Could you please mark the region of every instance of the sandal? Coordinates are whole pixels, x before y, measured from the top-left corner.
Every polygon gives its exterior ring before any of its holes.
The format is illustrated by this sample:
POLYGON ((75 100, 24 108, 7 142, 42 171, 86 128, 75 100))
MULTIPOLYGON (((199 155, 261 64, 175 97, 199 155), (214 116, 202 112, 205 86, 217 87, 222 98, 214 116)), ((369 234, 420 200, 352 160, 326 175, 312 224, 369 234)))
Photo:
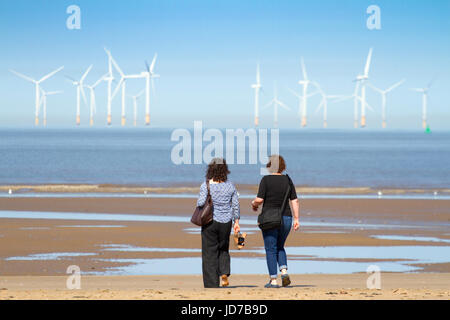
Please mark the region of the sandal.
POLYGON ((221 278, 222 283, 221 281, 221 283, 222 287, 226 287, 229 286, 228 276, 226 275, 222 275, 221 278))
POLYGON ((282 282, 282 286, 285 287, 286 287, 290 284, 291 284, 290 278, 288 274, 284 274, 286 275, 281 275, 282 282))

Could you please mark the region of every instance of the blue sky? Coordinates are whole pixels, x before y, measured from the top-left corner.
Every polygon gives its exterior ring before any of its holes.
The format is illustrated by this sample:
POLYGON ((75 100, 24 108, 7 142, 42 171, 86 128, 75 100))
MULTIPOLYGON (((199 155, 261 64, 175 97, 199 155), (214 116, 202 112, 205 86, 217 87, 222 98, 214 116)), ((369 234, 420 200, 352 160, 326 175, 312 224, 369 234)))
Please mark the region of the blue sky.
MULTIPOLYGON (((362 71, 369 48, 374 48, 370 78, 377 87, 386 88, 405 77, 406 83, 388 96, 388 123, 392 129, 421 129, 421 96, 408 88, 425 86, 432 78, 437 77, 429 97, 429 121, 432 128, 450 130, 450 1, 366 1, 362 0, 280 1, 271 0, 225 1, 137 1, 113 0, 47 1, 1 0, 0 5, 0 92, 0 126, 29 126, 34 122, 34 86, 7 71, 12 68, 37 79, 61 65, 66 66, 63 71, 42 85, 47 91, 64 90, 63 95, 48 97, 48 126, 73 126, 75 122, 76 90, 63 76, 78 78, 91 63, 94 67, 86 82, 90 84, 107 71, 107 57, 102 48, 107 46, 125 73, 143 72, 144 62, 158 52, 158 61, 155 70, 162 77, 156 81, 156 96, 152 103, 152 125, 160 127, 193 127, 193 120, 203 120, 205 127, 250 127, 253 121, 253 92, 250 86, 254 81, 257 60, 261 65, 261 76, 264 89, 260 104, 266 104, 271 98, 275 80, 278 86, 279 96, 293 111, 280 110, 280 127, 298 128, 297 101, 287 88, 300 90, 300 57, 304 57, 310 78, 319 82, 328 94, 352 94, 354 85, 353 78, 362 71), (73 3, 81 7, 81 30, 66 29, 66 8, 73 3), (366 26, 366 8, 373 3, 381 8, 381 30, 368 30, 366 26)), ((352 128, 353 101, 329 104, 329 126, 333 128, 352 128)), ((368 102, 377 110, 368 114, 368 128, 377 129, 381 126, 380 95, 368 89, 368 102)), ((97 91, 98 112, 95 119, 98 126, 104 126, 106 121, 106 84, 102 84, 97 91)), ((310 127, 320 128, 322 115, 313 113, 320 100, 317 96, 309 102, 310 127)), ((272 111, 268 109, 261 111, 261 126, 272 126, 272 111)), ((113 101, 113 121, 116 126, 120 120, 120 96, 113 101)), ((136 93, 143 88, 143 81, 129 81, 128 93, 136 93)), ((82 104, 82 123, 88 123, 88 107, 82 104)), ((132 100, 127 99, 129 125, 132 115, 132 100)), ((141 122, 144 106, 140 101, 141 122)))

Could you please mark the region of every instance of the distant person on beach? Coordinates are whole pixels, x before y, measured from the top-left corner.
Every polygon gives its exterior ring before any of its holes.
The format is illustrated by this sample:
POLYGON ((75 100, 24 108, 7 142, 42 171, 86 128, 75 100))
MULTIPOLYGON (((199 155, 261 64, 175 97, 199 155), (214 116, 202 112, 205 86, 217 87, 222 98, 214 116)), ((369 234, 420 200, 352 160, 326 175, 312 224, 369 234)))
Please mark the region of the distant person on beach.
MULTIPOLYGON (((202 249, 202 267, 204 288, 215 288, 219 287, 219 277, 221 280, 221 286, 229 286, 230 266, 229 243, 231 229, 234 221, 234 232, 237 233, 240 231, 239 221, 240 217, 240 208, 239 204, 238 193, 235 187, 227 178, 229 172, 228 167, 224 159, 220 158, 214 158, 207 167, 206 178, 209 182, 210 188, 210 192, 213 205, 213 221, 201 229, 202 249)), ((200 188, 200 192, 196 206, 204 206, 208 194, 206 182, 203 182, 200 188)))
POLYGON ((263 230, 262 232, 266 254, 266 259, 270 277, 270 281, 264 286, 267 288, 278 288, 277 277, 277 264, 281 273, 282 287, 288 286, 291 282, 287 270, 287 258, 284 245, 291 229, 299 230, 299 203, 294 185, 291 179, 286 175, 282 174, 286 167, 283 157, 276 155, 272 155, 269 160, 266 166, 270 174, 263 177, 260 182, 257 196, 252 202, 252 208, 255 212, 262 203, 263 207, 274 207, 281 208, 284 199, 290 184, 290 191, 287 198, 290 205, 286 205, 282 217, 282 226, 277 229, 263 230))

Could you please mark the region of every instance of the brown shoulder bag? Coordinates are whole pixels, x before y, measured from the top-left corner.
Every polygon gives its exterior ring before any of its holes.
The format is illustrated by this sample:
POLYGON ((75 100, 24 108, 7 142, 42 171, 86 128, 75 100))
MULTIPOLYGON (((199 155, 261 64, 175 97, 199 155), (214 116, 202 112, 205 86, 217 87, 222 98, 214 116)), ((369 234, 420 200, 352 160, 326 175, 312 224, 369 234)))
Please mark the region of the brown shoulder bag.
POLYGON ((212 221, 213 217, 213 205, 211 196, 210 191, 210 187, 208 179, 206 182, 208 192, 205 203, 203 206, 197 206, 192 216, 191 221, 194 224, 198 226, 204 226, 208 224, 212 221))

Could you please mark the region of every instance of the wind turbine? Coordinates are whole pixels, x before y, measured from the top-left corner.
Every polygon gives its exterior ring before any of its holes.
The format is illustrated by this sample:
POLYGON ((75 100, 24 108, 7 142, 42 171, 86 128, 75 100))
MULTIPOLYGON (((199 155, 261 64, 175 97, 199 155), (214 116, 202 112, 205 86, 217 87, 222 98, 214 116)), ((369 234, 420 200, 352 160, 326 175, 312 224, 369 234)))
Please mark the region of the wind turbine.
POLYGON ((148 64, 146 60, 145 64, 146 62, 146 71, 145 71, 140 74, 146 79, 145 94, 146 92, 145 109, 145 124, 148 125, 150 124, 150 83, 153 91, 153 93, 155 89, 154 84, 154 78, 159 78, 160 76, 154 73, 154 69, 157 57, 157 53, 155 53, 154 57, 150 66, 148 64))
POLYGON ((360 83, 361 91, 361 126, 363 129, 366 125, 366 104, 367 106, 366 97, 366 82, 369 78, 369 72, 373 48, 370 48, 368 56, 366 62, 364 70, 364 72, 362 75, 358 75, 355 80, 356 81, 360 83))
POLYGON ((376 87, 372 84, 369 81, 368 85, 373 89, 379 93, 381 94, 382 100, 382 128, 386 128, 386 97, 387 93, 388 93, 396 88, 405 82, 405 79, 402 80, 396 83, 387 89, 386 90, 382 90, 376 87))
POLYGON ((102 81, 110 74, 108 73, 107 73, 97 80, 94 84, 90 85, 85 85, 90 91, 90 126, 93 126, 94 122, 94 121, 93 117, 96 112, 96 104, 95 89, 100 83, 102 81))
POLYGON ((40 84, 51 77, 55 74, 60 71, 65 67, 63 66, 62 66, 57 69, 46 75, 40 79, 39 80, 35 80, 29 77, 17 72, 13 70, 10 70, 12 73, 26 80, 35 84, 35 125, 37 126, 39 123, 39 119, 40 97, 40 84))
POLYGON ((138 93, 139 94, 134 95, 130 95, 130 96, 133 100, 134 120, 134 126, 137 126, 137 101, 141 95, 145 92, 145 88, 138 93))
POLYGON ((59 94, 63 92, 61 91, 57 91, 47 92, 40 88, 42 95, 41 99, 41 103, 43 106, 43 125, 46 126, 47 124, 47 96, 52 95, 59 94))
POLYGON ((256 83, 251 85, 251 88, 255 89, 255 104, 254 109, 255 117, 254 122, 256 128, 259 124, 259 92, 262 86, 261 87, 260 78, 260 67, 258 62, 257 66, 256 77, 256 83))
POLYGON ((279 100, 278 101, 277 92, 277 88, 275 83, 274 88, 274 98, 264 107, 266 108, 272 106, 274 109, 274 128, 277 128, 278 126, 278 107, 280 106, 285 109, 288 110, 290 110, 290 108, 284 104, 284 103, 279 100))
POLYGON ((299 106, 299 114, 301 114, 301 126, 306 128, 307 124, 307 98, 311 96, 307 94, 308 90, 308 87, 311 82, 308 78, 304 61, 303 56, 301 59, 301 67, 303 76, 303 80, 301 80, 298 82, 302 87, 303 92, 301 98, 301 102, 299 106))
POLYGON ((77 81, 70 77, 68 77, 74 86, 76 86, 77 92, 77 99, 76 120, 76 125, 80 125, 80 94, 81 94, 86 105, 87 105, 87 101, 86 96, 84 90, 84 81, 86 77, 92 68, 94 66, 92 65, 91 64, 82 76, 79 81, 77 81))
POLYGON ((313 82, 322 97, 321 101, 317 108, 316 109, 315 113, 317 113, 322 107, 323 109, 323 127, 327 129, 327 116, 328 100, 330 99, 334 99, 343 98, 343 96, 339 95, 329 95, 325 94, 325 93, 317 82, 313 82))
POLYGON ((121 77, 119 82, 117 86, 112 95, 112 98, 114 98, 121 87, 122 91, 122 104, 121 121, 121 125, 125 127, 126 121, 126 80, 129 79, 137 79, 142 78, 142 74, 132 75, 128 75, 124 74, 124 73, 115 60, 111 57, 112 64, 113 64, 115 68, 119 73, 121 77))
POLYGON ((421 93, 422 93, 422 126, 425 130, 427 127, 427 108, 428 96, 428 92, 434 80, 433 80, 429 82, 429 84, 424 88, 412 88, 411 90, 421 93))

